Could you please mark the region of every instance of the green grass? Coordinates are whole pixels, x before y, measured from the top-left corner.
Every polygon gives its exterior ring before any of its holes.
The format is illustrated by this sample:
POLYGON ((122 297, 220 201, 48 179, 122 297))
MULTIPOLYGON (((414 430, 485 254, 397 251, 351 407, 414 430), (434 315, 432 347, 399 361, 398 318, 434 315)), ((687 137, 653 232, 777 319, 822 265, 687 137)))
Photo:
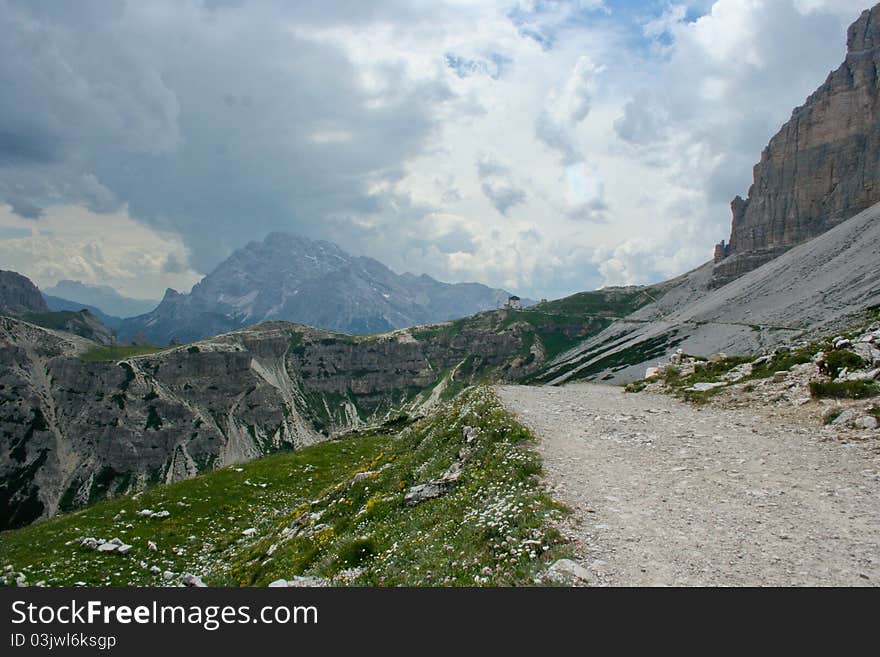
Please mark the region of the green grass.
POLYGON ((95 347, 79 355, 82 360, 91 362, 102 361, 113 361, 125 359, 130 357, 156 353, 167 348, 150 345, 134 345, 130 346, 115 345, 95 347))
POLYGON ((648 288, 635 288, 637 289, 600 290, 577 293, 568 297, 540 304, 534 308, 539 311, 558 313, 569 315, 599 315, 611 317, 624 317, 662 296, 662 292, 658 289, 648 288))
MULTIPOLYGON (((523 359, 524 365, 529 366, 535 358, 527 350, 539 339, 547 362, 605 329, 616 319, 630 314, 662 295, 660 289, 640 289, 611 289, 579 293, 563 299, 545 302, 519 311, 502 310, 485 312, 447 323, 415 328, 411 333, 416 340, 449 343, 457 336, 463 333, 482 332, 500 332, 508 330, 514 325, 522 337, 523 353, 510 354, 523 359)), ((484 366, 475 368, 475 380, 495 374, 484 366)), ((540 376, 539 372, 526 375, 525 381, 540 376)))
POLYGON ((811 381, 809 385, 811 396, 818 398, 836 398, 861 399, 880 396, 880 387, 872 381, 811 381))
POLYGON ((83 510, 16 530, 0 533, 0 564, 24 572, 31 584, 42 580, 51 585, 160 585, 165 581, 148 568, 200 574, 209 584, 225 586, 258 586, 300 574, 334 578, 334 584, 379 585, 528 585, 549 560, 565 553, 566 548, 552 525, 564 511, 550 500, 537 479, 542 467, 532 447, 533 437, 506 413, 488 386, 467 390, 426 419, 395 434, 380 433, 333 441, 227 468, 174 484, 154 487, 138 495, 98 503, 83 510), (402 503, 408 487, 442 476, 463 450, 469 450, 459 485, 444 496, 410 507, 402 503), (106 539, 117 537, 134 547, 127 555, 97 553, 69 542, 83 535, 106 539), (461 434, 463 425, 480 426, 483 433, 468 446, 461 434), (170 511, 166 519, 145 518, 136 513, 145 508, 170 511), (299 522, 305 529, 285 536, 284 529, 299 522), (241 535, 250 526, 258 529, 254 538, 241 535), (147 541, 155 541, 158 551, 148 549, 147 541))
POLYGON ((55 330, 64 330, 69 322, 80 318, 80 313, 72 311, 57 311, 55 312, 30 312, 23 315, 23 319, 33 324, 55 330))

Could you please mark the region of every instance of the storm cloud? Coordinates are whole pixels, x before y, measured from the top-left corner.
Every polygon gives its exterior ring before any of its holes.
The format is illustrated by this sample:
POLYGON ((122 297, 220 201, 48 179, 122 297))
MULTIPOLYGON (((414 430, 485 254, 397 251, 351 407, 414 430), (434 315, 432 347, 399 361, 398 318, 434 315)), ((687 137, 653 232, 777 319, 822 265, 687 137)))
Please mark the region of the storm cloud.
POLYGON ((846 25, 860 13, 857 0, 701 0, 674 2, 615 0, 340 1, 224 0, 79 0, 0 0, 0 253, 45 284, 77 276, 93 284, 114 281, 138 296, 160 296, 165 285, 189 286, 235 249, 278 229, 333 240, 356 254, 372 256, 394 267, 451 280, 479 280, 535 297, 560 295, 600 284, 645 282, 676 274, 705 260, 729 228, 729 199, 748 190, 752 166, 772 133, 843 58, 846 25), (108 226, 124 227, 108 239, 108 226))

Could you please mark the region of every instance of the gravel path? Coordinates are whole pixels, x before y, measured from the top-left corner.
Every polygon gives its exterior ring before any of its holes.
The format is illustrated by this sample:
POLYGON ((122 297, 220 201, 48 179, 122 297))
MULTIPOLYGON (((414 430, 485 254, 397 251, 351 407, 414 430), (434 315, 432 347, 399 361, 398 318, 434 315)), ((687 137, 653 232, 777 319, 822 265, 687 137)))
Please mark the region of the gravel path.
POLYGON ((498 386, 501 401, 540 438, 539 447, 554 496, 575 511, 563 530, 574 542, 579 560, 592 571, 596 584, 631 586, 670 585, 880 585, 880 458, 875 441, 844 444, 820 441, 814 427, 784 422, 767 409, 731 410, 709 407, 699 409, 662 394, 626 394, 619 387, 580 384, 563 387, 498 386))

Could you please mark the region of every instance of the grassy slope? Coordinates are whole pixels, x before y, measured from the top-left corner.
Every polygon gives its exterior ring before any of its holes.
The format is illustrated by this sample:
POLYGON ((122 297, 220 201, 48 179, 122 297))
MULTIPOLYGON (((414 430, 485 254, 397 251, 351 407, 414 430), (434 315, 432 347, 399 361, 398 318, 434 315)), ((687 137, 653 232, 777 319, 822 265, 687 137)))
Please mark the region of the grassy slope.
POLYGON ((150 354, 161 351, 166 348, 150 345, 110 345, 106 346, 97 346, 79 355, 82 360, 89 361, 113 361, 120 360, 136 356, 150 354))
POLYGON ((616 319, 626 316, 662 296, 662 290, 653 288, 622 288, 578 293, 562 299, 546 302, 518 311, 490 311, 447 323, 413 328, 413 336, 419 340, 453 337, 464 330, 502 330, 515 323, 524 323, 542 343, 549 360, 606 328, 616 319))
POLYGON ((159 585, 167 582, 149 566, 180 573, 200 573, 210 585, 264 585, 276 579, 305 574, 334 578, 334 584, 397 585, 528 584, 544 562, 564 549, 550 524, 563 512, 546 496, 537 479, 541 462, 529 446, 533 437, 505 413, 490 389, 482 387, 468 390, 424 420, 394 435, 369 435, 325 443, 294 452, 275 455, 171 485, 156 487, 136 496, 102 502, 78 512, 0 534, 0 564, 26 573, 28 581, 67 586, 81 581, 93 585, 159 585), (402 503, 407 487, 441 476, 466 445, 461 433, 464 425, 482 427, 482 435, 473 442, 460 485, 446 495, 409 508, 402 503), (135 547, 127 554, 101 554, 69 542, 81 536, 119 538, 135 547), (146 508, 171 512, 166 519, 144 518, 136 512, 146 508), (282 531, 298 520, 307 519, 300 534, 285 538, 282 531), (242 536, 243 529, 257 528, 254 537, 242 536), (158 551, 148 549, 147 541, 155 541, 158 551))

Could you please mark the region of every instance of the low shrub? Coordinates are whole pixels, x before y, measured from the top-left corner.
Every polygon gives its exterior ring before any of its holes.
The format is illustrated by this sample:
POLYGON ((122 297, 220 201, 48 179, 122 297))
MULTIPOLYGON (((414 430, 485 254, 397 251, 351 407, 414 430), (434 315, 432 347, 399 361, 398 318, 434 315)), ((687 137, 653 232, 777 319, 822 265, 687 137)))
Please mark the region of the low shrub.
POLYGON ((375 540, 371 537, 361 537, 345 542, 339 546, 337 557, 337 563, 344 568, 351 568, 359 565, 376 554, 378 550, 375 540))
POLYGON ((841 349, 829 351, 825 355, 824 362, 820 367, 821 372, 835 380, 843 368, 856 369, 861 368, 864 364, 863 359, 853 352, 841 349))
POLYGON ((837 398, 860 399, 872 397, 880 395, 880 387, 872 381, 811 381, 809 385, 811 396, 818 398, 837 398))
POLYGON ((648 383, 644 380, 639 380, 626 384, 623 391, 630 393, 637 393, 643 391, 646 387, 648 383))

